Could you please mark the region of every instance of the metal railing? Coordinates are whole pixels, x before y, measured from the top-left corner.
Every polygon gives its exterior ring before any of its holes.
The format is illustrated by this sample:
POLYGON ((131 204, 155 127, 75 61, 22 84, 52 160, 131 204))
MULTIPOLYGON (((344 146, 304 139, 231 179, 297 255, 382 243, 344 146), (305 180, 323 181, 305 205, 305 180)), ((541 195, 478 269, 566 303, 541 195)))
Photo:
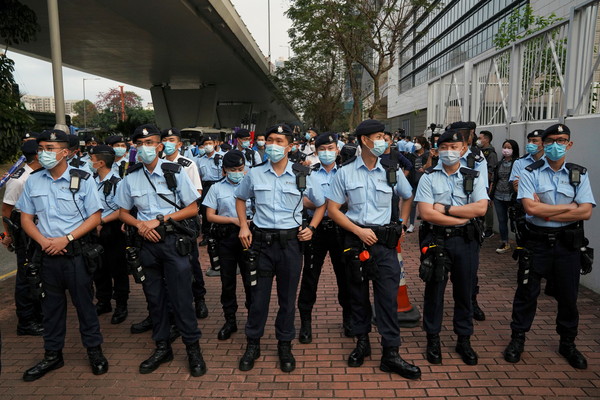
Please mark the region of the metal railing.
POLYGON ((479 125, 508 124, 521 121, 560 120, 570 116, 600 113, 600 27, 598 11, 599 0, 590 0, 573 8, 569 19, 557 23, 518 41, 508 47, 466 62, 458 68, 429 82, 428 91, 429 98, 428 119, 445 124, 459 120, 474 120, 479 125))

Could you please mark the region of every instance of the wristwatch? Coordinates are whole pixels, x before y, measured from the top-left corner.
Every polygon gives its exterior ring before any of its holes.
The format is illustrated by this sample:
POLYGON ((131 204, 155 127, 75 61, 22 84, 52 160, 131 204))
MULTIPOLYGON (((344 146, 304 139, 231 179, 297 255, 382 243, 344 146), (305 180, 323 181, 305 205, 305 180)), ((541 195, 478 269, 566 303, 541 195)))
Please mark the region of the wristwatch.
POLYGON ((306 227, 312 231, 312 233, 315 233, 316 229, 314 226, 310 225, 309 225, 306 227))
POLYGON ((67 236, 66 234, 66 238, 67 238, 69 242, 73 242, 75 240, 72 234, 70 232, 67 236))
POLYGON ((445 205, 444 207, 444 211, 445 215, 449 216, 450 214, 449 212, 451 205, 445 205))

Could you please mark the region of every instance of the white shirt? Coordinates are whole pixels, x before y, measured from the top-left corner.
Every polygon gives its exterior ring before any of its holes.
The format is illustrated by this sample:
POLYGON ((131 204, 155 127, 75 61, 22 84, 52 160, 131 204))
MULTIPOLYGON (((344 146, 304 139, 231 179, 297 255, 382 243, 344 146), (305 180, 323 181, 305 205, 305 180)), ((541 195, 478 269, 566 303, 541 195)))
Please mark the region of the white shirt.
MULTIPOLYGON (((189 161, 190 164, 188 166, 182 165, 183 169, 191 180, 193 185, 197 190, 202 191, 202 185, 198 169, 195 162, 188 158, 181 155, 179 151, 177 157, 171 162, 178 163, 178 159, 183 159, 189 161)), ((165 158, 166 162, 168 160, 165 158)))
POLYGON ((17 202, 23 191, 25 183, 29 176, 33 170, 28 164, 24 164, 24 171, 18 178, 12 177, 7 181, 6 186, 3 202, 9 205, 14 206, 17 202))

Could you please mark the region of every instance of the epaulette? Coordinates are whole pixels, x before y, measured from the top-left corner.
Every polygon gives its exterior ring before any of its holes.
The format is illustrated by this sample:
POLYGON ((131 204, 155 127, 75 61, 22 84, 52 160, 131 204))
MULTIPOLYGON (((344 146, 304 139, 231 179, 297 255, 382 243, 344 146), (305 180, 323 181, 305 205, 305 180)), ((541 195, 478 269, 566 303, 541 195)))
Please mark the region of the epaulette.
POLYGON ((224 176, 222 177, 215 182, 221 182, 226 179, 226 176, 224 176))
POLYGON ((258 167, 264 165, 270 161, 268 159, 262 162, 263 163, 257 164, 256 165, 249 167, 252 168, 258 167))
POLYGON ((161 169, 165 172, 169 172, 178 173, 181 171, 182 167, 180 164, 176 163, 169 162, 165 162, 161 164, 161 169))
POLYGON ((89 172, 79 169, 74 168, 69 171, 71 177, 72 176, 79 176, 80 178, 85 180, 89 178, 91 175, 89 172))
POLYGON ((487 149, 482 150, 484 156, 487 157, 493 152, 495 153, 495 148, 494 150, 491 146, 490 148, 485 148, 487 149))
POLYGON ((316 171, 320 169, 321 165, 321 163, 317 163, 313 165, 310 168, 314 171, 316 171))
POLYGON ((21 177, 25 171, 25 168, 21 168, 19 169, 11 175, 11 179, 17 179, 21 177))
POLYGON ((69 162, 69 166, 70 165, 76 168, 77 168, 86 164, 85 162, 80 160, 81 159, 74 158, 69 162))
POLYGON ((214 162, 216 166, 219 166, 219 162, 220 164, 221 160, 223 157, 222 155, 217 153, 218 154, 215 154, 214 158, 214 162))
POLYGON ((181 158, 181 156, 177 161, 177 163, 184 167, 190 167, 188 166, 192 165, 192 161, 189 160, 185 158, 181 158))
POLYGON ((384 168, 389 169, 396 170, 396 172, 399 168, 399 163, 395 161, 390 158, 385 158, 387 159, 380 159, 380 162, 384 168))
POLYGON ((143 165, 143 163, 139 162, 135 164, 130 166, 129 167, 127 171, 128 175, 129 174, 138 170, 142 169, 143 165))
POLYGON ((430 166, 429 168, 425 169, 425 171, 423 171, 427 174, 430 174, 435 171, 434 166, 430 166))
POLYGON ((570 171, 573 170, 577 170, 579 171, 581 175, 583 175, 587 173, 587 169, 584 167, 574 163, 566 163, 564 167, 570 171))
POLYGON ((472 176, 476 179, 479 175, 479 171, 469 168, 465 167, 461 167, 460 170, 461 174, 464 176, 472 176))
POLYGON ((350 158, 341 164, 343 166, 347 165, 353 162, 357 159, 357 156, 354 156, 350 158))
POLYGON ((46 169, 42 167, 41 167, 37 169, 33 171, 32 171, 30 175, 41 172, 42 171, 46 169))
POLYGON ((529 172, 531 172, 542 167, 545 163, 544 159, 540 159, 530 164, 524 168, 529 172))
POLYGON ((118 184, 118 182, 122 181, 120 180, 122 179, 117 176, 113 175, 109 180, 109 183, 110 181, 112 185, 114 185, 118 184))

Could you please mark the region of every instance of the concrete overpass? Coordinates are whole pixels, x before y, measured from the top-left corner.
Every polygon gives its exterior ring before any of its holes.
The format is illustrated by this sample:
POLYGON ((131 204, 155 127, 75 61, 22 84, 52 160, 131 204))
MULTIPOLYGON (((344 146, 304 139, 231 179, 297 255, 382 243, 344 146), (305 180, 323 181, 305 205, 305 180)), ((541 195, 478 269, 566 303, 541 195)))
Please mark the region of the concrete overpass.
MULTIPOLYGON (((245 25, 229 0, 59 0, 59 11, 63 64, 72 68, 129 84, 150 89, 159 127, 213 126, 220 128, 239 126, 244 119, 253 120, 259 132, 270 124, 281 121, 294 122, 298 117, 269 77, 269 65, 245 25)), ((46 0, 21 0, 36 12, 41 28, 37 41, 12 47, 18 52, 49 61, 51 57, 48 12, 46 0)))

